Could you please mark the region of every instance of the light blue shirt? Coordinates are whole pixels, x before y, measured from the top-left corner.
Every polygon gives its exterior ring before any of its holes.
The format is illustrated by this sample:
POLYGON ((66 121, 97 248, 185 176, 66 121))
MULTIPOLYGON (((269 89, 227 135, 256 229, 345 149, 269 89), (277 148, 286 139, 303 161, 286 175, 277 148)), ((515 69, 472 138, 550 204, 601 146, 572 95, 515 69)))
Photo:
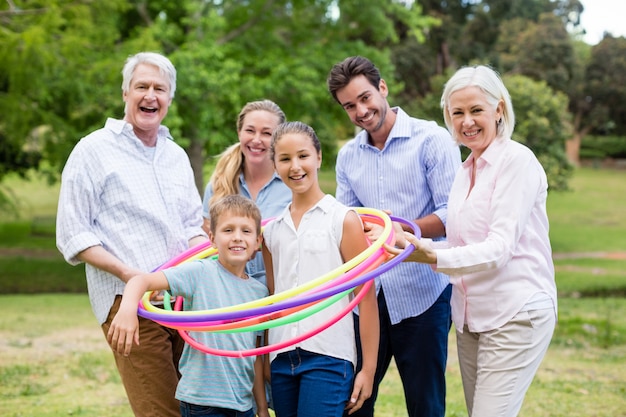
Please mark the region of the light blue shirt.
MULTIPOLYGON (((217 407, 243 411, 253 408, 254 356, 236 358, 206 354, 185 344, 179 364, 181 376, 176 393, 176 399, 192 404, 217 407)), ((168 281, 173 296, 183 296, 185 300, 184 309, 188 311, 206 310, 235 305, 260 299, 268 295, 267 287, 253 279, 243 279, 230 273, 217 260, 203 259, 186 263, 163 271, 168 281)), ((256 347, 256 332, 225 333, 205 332, 190 332, 190 336, 206 346, 217 349, 233 351, 249 350, 256 347)))
MULTIPOLYGON (((391 210, 393 215, 410 220, 417 219, 433 213, 439 217, 445 225, 446 220, 448 195, 460 162, 460 151, 447 130, 432 122, 409 117, 400 107, 393 109, 398 115, 383 149, 379 149, 369 143, 367 131, 362 131, 339 151, 336 166, 336 177, 337 181, 336 198, 345 205, 355 207, 366 207, 391 210)), ((433 271, 430 265, 414 263, 402 263, 376 279, 377 289, 383 288, 392 325, 398 323, 403 319, 418 316, 430 307, 449 283, 448 276, 433 271)))
MULTIPOLYGON (((183 149, 172 140, 168 129, 162 125, 159 129, 156 147, 146 147, 135 134, 131 125, 123 120, 108 119, 104 128, 93 132, 79 141, 73 150, 63 170, 57 217, 57 247, 70 264, 78 264, 77 254, 92 246, 101 245, 124 263, 148 273, 187 249, 190 238, 205 235, 202 229, 201 203, 188 157, 183 149)), ((104 323, 117 294, 123 294, 125 283, 111 274, 86 264, 86 273, 89 295, 93 311, 100 324, 104 323)))
MULTIPOLYGON (((269 219, 278 216, 291 201, 292 197, 292 191, 283 183, 278 174, 274 173, 272 179, 260 189, 255 202, 259 208, 263 219, 269 219)), ((263 260, 262 253, 259 251, 253 259, 247 263, 246 272, 249 276, 259 281, 265 285, 266 281, 265 267, 263 260)), ((213 194, 213 190, 209 182, 206 188, 203 200, 203 216, 209 219, 209 201, 213 194)), ((243 196, 252 199, 250 192, 242 172, 239 178, 240 194, 243 196)))

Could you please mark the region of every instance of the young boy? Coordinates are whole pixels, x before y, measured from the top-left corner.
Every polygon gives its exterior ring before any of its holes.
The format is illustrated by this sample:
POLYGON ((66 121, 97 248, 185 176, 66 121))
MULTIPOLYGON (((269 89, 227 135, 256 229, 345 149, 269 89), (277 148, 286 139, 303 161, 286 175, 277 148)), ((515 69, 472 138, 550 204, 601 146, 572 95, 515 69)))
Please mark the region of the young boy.
MULTIPOLYGON (((213 246, 218 249, 219 256, 217 260, 205 259, 189 262, 157 272, 135 276, 127 283, 120 308, 111 325, 108 335, 109 344, 120 353, 128 355, 134 343, 139 344, 137 309, 138 303, 146 291, 169 290, 173 296, 183 296, 186 310, 205 310, 243 303, 267 296, 267 287, 245 274, 245 266, 259 248, 261 241, 261 213, 253 201, 239 195, 229 195, 215 202, 210 209, 210 226, 209 237, 213 246)), ((207 355, 186 344, 179 365, 181 376, 176 393, 183 417, 194 415, 236 415, 242 417, 254 417, 254 400, 258 416, 269 416, 263 381, 261 357, 235 358, 207 355)), ((256 332, 229 333, 191 332, 192 337, 206 345, 220 349, 235 350, 255 348, 256 332)))

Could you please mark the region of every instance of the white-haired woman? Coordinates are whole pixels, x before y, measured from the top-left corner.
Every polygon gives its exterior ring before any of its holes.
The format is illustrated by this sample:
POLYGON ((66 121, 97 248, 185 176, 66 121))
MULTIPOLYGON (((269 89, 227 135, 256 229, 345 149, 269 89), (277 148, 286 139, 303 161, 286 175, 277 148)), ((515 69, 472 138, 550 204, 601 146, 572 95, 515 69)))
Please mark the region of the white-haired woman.
MULTIPOLYGON (((453 285, 452 316, 456 329, 457 347, 467 408, 470 416, 483 417, 517 416, 526 392, 548 348, 556 324, 557 301, 546 208, 547 186, 546 174, 532 151, 525 146, 511 139, 515 120, 510 96, 499 75, 487 66, 476 66, 459 69, 446 84, 441 101, 446 124, 454 139, 472 151, 457 173, 449 196, 446 242, 427 242, 405 232, 406 239, 417 247, 407 260, 431 264, 439 271, 449 275, 453 285)), ((403 247, 405 243, 401 236, 397 245, 403 247)), ((398 254, 400 249, 388 248, 398 254)))

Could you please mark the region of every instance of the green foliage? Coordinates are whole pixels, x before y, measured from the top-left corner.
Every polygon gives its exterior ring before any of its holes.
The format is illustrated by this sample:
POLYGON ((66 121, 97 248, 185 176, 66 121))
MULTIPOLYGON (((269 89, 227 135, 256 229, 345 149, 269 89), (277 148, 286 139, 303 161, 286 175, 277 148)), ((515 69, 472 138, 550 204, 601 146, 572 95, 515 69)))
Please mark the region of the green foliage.
POLYGON ((607 36, 592 49, 589 64, 586 71, 587 82, 586 87, 587 98, 594 108, 592 116, 598 119, 595 125, 597 132, 622 135, 626 135, 626 89, 626 37, 615 38, 607 36))
POLYGON ((543 80, 553 89, 557 91, 566 91, 574 72, 574 59, 573 44, 561 20, 551 12, 540 15, 538 23, 531 23, 520 18, 513 20, 505 27, 501 28, 501 34, 498 41, 500 51, 499 62, 502 71, 519 73, 535 80, 543 80), (510 31, 511 26, 516 27, 517 30, 510 31))
POLYGON ((620 136, 610 136, 590 135, 582 138, 581 149, 581 159, 586 158, 600 159, 609 158, 615 158, 626 159, 626 137, 620 136))
POLYGON ((544 81, 534 81, 524 76, 512 75, 503 78, 511 96, 516 117, 516 124, 513 139, 525 144, 532 149, 547 173, 550 188, 554 190, 565 190, 574 169, 567 159, 564 150, 565 141, 570 138, 572 133, 571 119, 568 111, 568 99, 563 93, 553 91, 544 81))
POLYGON ((60 256, 55 259, 41 259, 25 250, 20 256, 0 257, 0 269, 4 272, 0 276, 0 283, 6 293, 25 293, 29 294, 46 293, 85 293, 87 289, 84 266, 73 267, 66 263, 60 256))
MULTIPOLYGON (((623 39, 608 38, 592 49, 581 47, 578 26, 582 7, 578 0, 489 0, 452 2, 389 0, 384 2, 319 0, 139 1, 112 0, 104 2, 65 0, 34 2, 17 0, 0 5, 0 142, 0 182, 8 171, 23 174, 33 166, 55 181, 73 145, 86 134, 102 126, 107 116, 121 118, 120 70, 126 57, 141 50, 161 51, 170 57, 179 71, 179 90, 165 122, 171 129, 176 140, 187 149, 200 183, 203 164, 208 156, 215 155, 237 139, 233 128, 238 111, 247 101, 269 98, 280 104, 290 120, 301 120, 313 125, 322 141, 325 167, 333 166, 337 142, 353 136, 355 130, 341 108, 332 101, 324 85, 330 66, 349 55, 365 55, 378 64, 396 102, 419 117, 440 119, 436 104, 441 84, 437 79, 460 66, 477 62, 491 64, 502 72, 527 75, 569 95, 573 117, 564 117, 565 124, 573 124, 576 134, 583 136, 590 129, 617 134, 624 132, 624 76, 626 69, 623 39)), ((547 168, 561 179, 552 185, 565 188, 566 177, 561 150, 554 146, 541 157, 547 168)), ((11 199, 0 190, 0 200, 11 199)))

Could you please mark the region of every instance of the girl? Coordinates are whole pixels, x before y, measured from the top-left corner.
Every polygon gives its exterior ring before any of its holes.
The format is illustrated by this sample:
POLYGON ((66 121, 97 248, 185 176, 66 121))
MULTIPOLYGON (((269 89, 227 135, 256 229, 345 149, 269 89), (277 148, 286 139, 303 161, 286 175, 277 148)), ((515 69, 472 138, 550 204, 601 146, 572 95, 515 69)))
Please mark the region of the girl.
MULTIPOLYGON (((270 151, 277 172, 292 193, 292 201, 282 213, 265 228, 263 252, 266 268, 269 293, 284 291, 301 285, 334 269, 362 252, 368 245, 360 219, 357 213, 336 201, 334 197, 324 194, 318 182, 318 170, 321 164, 321 145, 313 129, 300 121, 280 124, 274 133, 270 151)), ((274 352, 271 356, 271 383, 276 417, 341 416, 345 408, 350 413, 356 411, 371 394, 376 364, 379 334, 378 313, 375 292, 373 286, 359 304, 361 341, 363 348, 363 367, 353 380, 356 357, 356 348, 352 314, 345 316, 337 323, 320 333, 295 345, 274 352)), ((269 330, 269 344, 275 344, 307 332, 334 316, 350 302, 346 298, 301 321, 269 330)), ((362 289, 357 287, 356 294, 362 289)))

